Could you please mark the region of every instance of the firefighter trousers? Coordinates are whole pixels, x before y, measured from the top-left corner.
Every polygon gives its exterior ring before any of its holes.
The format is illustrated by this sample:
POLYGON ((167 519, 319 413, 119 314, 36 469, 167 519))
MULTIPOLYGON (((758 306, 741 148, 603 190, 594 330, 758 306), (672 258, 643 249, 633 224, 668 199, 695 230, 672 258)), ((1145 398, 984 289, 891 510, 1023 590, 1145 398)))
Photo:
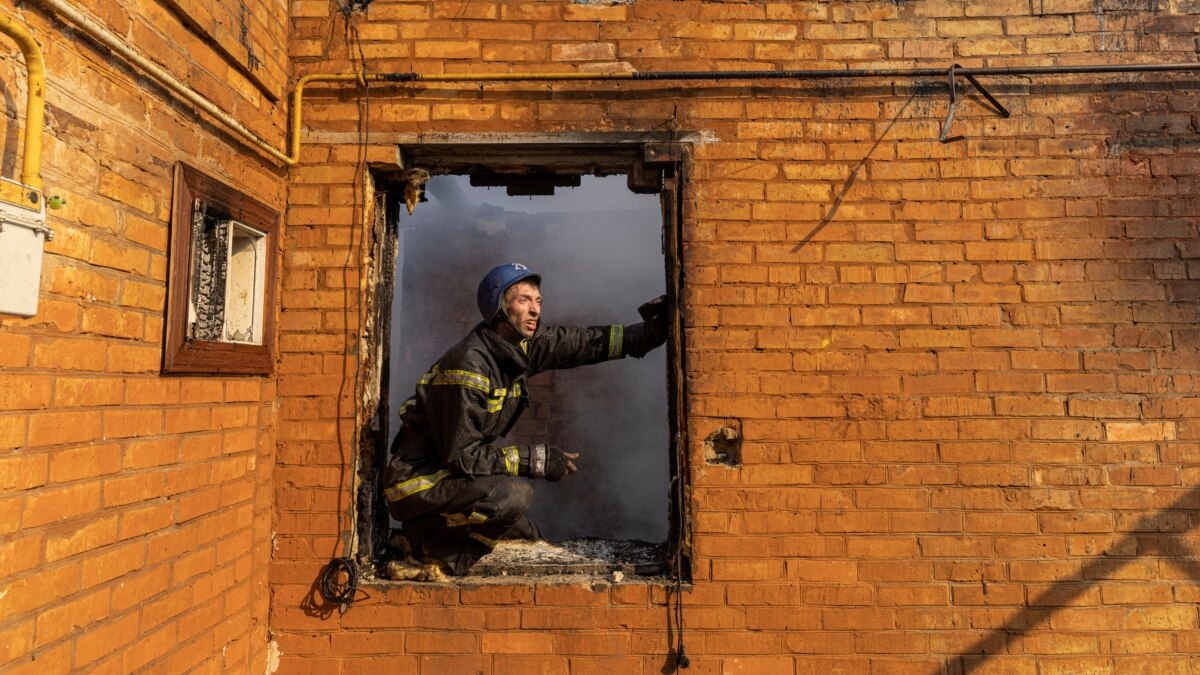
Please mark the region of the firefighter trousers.
POLYGON ((464 575, 482 557, 489 553, 501 539, 537 539, 541 537, 535 525, 524 516, 532 501, 533 489, 527 480, 506 475, 492 475, 480 477, 445 477, 431 489, 405 498, 393 505, 393 516, 399 515, 397 511, 421 510, 411 499, 432 507, 423 514, 401 519, 404 536, 408 541, 414 558, 423 562, 440 562, 451 575, 464 575))

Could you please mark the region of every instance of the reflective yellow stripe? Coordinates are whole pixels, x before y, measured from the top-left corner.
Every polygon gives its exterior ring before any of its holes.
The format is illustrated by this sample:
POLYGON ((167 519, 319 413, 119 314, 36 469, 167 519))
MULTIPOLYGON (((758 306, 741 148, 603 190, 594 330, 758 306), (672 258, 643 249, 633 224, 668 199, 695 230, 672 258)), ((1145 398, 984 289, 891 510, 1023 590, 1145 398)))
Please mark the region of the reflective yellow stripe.
POLYGON ((503 388, 491 390, 487 403, 487 411, 490 413, 497 413, 502 410, 507 398, 518 398, 521 394, 521 384, 518 382, 512 385, 511 390, 503 388))
POLYGON ((432 385, 445 385, 464 386, 479 390, 486 394, 490 392, 490 382, 487 377, 480 374, 462 370, 446 370, 435 374, 431 382, 432 385))
POLYGON ((622 357, 624 325, 610 325, 608 359, 614 359, 622 357))
POLYGON ((485 514, 480 513, 476 511, 472 511, 469 515, 459 514, 460 513, 443 514, 445 518, 447 525, 451 527, 460 527, 470 525, 479 525, 487 522, 488 518, 485 514))
POLYGON ((487 404, 487 409, 489 413, 496 413, 501 411, 507 394, 507 389, 495 389, 490 394, 487 404))
POLYGON ((488 378, 481 374, 470 371, 454 369, 442 371, 444 375, 457 376, 472 380, 484 386, 490 386, 490 382, 488 378))
POLYGON ((385 496, 388 501, 397 501, 432 488, 451 473, 446 470, 439 470, 436 474, 419 476, 397 484, 385 490, 385 496))
POLYGON ((505 470, 508 475, 517 476, 519 471, 519 449, 516 445, 503 448, 502 451, 504 454, 505 470))
POLYGON ((490 548, 495 548, 499 542, 498 540, 490 539, 481 535, 476 532, 472 532, 468 535, 472 538, 484 544, 490 548))
POLYGON ((409 408, 415 406, 416 402, 416 398, 409 398, 402 403, 399 410, 399 415, 405 414, 409 408))

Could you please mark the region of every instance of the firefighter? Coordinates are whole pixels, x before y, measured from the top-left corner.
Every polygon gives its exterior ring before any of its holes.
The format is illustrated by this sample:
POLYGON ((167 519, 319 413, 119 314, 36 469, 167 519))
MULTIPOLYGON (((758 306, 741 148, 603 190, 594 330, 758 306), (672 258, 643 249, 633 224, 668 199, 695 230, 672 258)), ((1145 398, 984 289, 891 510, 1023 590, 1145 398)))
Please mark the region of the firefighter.
POLYGON ((668 327, 664 295, 639 308, 644 323, 586 328, 542 325, 541 277, 519 263, 506 263, 491 269, 478 286, 477 302, 483 321, 439 359, 417 382, 415 393, 400 408, 401 427, 383 477, 384 495, 392 518, 402 523, 402 535, 413 558, 426 565, 427 576, 463 575, 503 538, 539 539, 539 531, 525 515, 534 494, 529 479, 556 481, 576 472, 575 455, 544 444, 523 447, 498 443, 512 428, 528 404, 527 380, 542 371, 575 367, 631 356, 639 358, 664 343, 668 327))

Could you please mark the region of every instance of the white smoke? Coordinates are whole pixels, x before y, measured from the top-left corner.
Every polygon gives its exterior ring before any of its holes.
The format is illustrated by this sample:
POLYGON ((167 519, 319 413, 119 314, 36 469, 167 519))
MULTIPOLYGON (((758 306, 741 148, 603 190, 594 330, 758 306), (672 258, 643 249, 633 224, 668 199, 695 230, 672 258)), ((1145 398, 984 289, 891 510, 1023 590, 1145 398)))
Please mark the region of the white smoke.
MULTIPOLYGON (((392 434, 398 429, 396 411, 422 373, 480 320, 475 305, 475 286, 484 273, 499 262, 519 261, 543 276, 544 321, 549 324, 599 325, 639 322, 636 306, 664 292, 665 270, 661 247, 662 225, 658 196, 631 194, 622 175, 602 178, 586 175, 580 188, 558 190, 553 197, 508 197, 502 189, 471 188, 466 176, 438 176, 427 183, 428 202, 419 205, 413 217, 403 216, 393 317, 390 393, 392 434)), ((629 359, 535 377, 531 382, 533 403, 515 432, 523 443, 536 439, 580 454, 579 473, 556 484, 537 481, 535 503, 530 515, 550 540, 588 536, 616 539, 666 540, 667 528, 669 467, 665 350, 659 349, 641 360, 629 359)))

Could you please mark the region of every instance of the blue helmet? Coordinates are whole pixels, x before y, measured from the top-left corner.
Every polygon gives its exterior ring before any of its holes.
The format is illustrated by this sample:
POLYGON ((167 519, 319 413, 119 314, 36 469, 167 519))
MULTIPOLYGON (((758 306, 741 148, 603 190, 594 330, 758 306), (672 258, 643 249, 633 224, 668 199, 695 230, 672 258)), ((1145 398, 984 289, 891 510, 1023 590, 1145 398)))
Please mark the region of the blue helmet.
POLYGON ((480 283, 477 292, 477 303, 479 310, 485 321, 490 321, 500 309, 503 296, 506 291, 518 282, 531 279, 537 284, 541 284, 541 276, 529 270, 525 265, 517 263, 505 263, 497 266, 487 273, 480 283))

